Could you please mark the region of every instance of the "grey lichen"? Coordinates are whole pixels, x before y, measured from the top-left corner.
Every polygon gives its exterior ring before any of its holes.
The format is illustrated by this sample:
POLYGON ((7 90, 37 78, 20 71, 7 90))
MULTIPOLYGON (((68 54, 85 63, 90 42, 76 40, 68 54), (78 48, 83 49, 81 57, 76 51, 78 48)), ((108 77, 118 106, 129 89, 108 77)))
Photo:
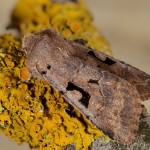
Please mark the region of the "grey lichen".
POLYGON ((131 142, 133 143, 128 145, 119 144, 116 142, 110 141, 112 142, 105 143, 103 142, 99 139, 98 139, 92 143, 91 148, 90 146, 90 150, 105 150, 103 149, 108 150, 149 150, 150 148, 150 115, 145 118, 142 118, 140 122, 138 134, 135 140, 135 141, 131 142))
POLYGON ((150 125, 145 121, 141 121, 139 128, 139 135, 141 135, 142 136, 143 134, 143 138, 144 142, 150 144, 150 125))

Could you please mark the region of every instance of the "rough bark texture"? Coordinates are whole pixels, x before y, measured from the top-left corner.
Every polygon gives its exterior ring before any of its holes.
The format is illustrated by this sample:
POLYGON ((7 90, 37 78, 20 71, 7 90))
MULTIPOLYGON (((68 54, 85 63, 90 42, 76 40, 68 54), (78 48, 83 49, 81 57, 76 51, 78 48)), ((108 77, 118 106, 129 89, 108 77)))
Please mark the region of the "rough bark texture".
MULTIPOLYGON (((106 142, 108 141, 103 141, 103 139, 99 138, 93 142, 89 148, 89 150, 115 150, 113 149, 118 150, 149 150, 150 148, 150 135, 149 137, 150 133, 150 115, 148 115, 146 108, 142 106, 142 112, 140 121, 140 125, 139 129, 138 134, 136 137, 136 138, 131 144, 127 145, 120 144, 116 142, 110 141, 106 142)), ((67 150, 75 150, 76 148, 74 144, 73 145, 69 145, 66 149, 67 150)))
POLYGON ((77 41, 75 42, 67 40, 62 37, 57 33, 49 29, 50 30, 45 30, 35 34, 32 34, 24 38, 23 43, 23 50, 25 50, 27 54, 27 66, 32 76, 42 79, 47 80, 52 86, 58 90, 67 101, 75 107, 83 114, 100 129, 110 137, 116 141, 123 144, 131 143, 135 138, 138 129, 139 123, 139 119, 141 112, 141 107, 140 100, 147 100, 150 96, 150 76, 147 74, 125 63, 99 52, 87 47, 81 45, 81 43, 77 41))
POLYGON ((142 118, 140 122, 140 126, 137 137, 136 138, 131 144, 127 145, 119 144, 116 142, 111 142, 105 143, 107 142, 102 142, 102 140, 101 139, 97 139, 97 140, 93 142, 90 148, 90 150, 115 150, 113 149, 118 150, 149 150, 150 148, 150 135, 149 137, 150 133, 150 116, 145 117, 147 118, 142 118))

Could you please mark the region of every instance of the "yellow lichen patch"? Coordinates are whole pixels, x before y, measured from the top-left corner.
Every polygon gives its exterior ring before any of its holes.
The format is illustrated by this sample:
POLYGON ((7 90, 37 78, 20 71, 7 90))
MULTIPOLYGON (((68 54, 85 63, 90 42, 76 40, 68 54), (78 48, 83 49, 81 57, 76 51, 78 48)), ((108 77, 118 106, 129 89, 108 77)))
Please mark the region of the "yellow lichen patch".
POLYGON ((100 136, 106 138, 107 138, 102 132, 95 127, 85 118, 77 111, 68 104, 58 93, 58 92, 51 88, 47 82, 34 79, 27 80, 28 74, 25 64, 25 54, 21 50, 21 45, 20 41, 16 40, 10 35, 5 35, 0 38, 0 46, 4 49, 0 54, 5 54, 0 56, 0 130, 7 136, 15 140, 20 144, 25 141, 29 143, 31 147, 40 149, 41 150, 62 150, 69 144, 75 143, 77 150, 86 150, 93 140, 100 136), (13 67, 9 64, 13 63, 13 67))
POLYGON ((71 39, 84 39, 87 46, 91 46, 90 47, 101 51, 105 53, 110 54, 111 52, 109 48, 108 44, 101 35, 97 29, 93 24, 91 15, 89 13, 81 0, 76 3, 67 3, 63 4, 57 3, 52 3, 51 0, 19 0, 13 12, 12 17, 13 22, 19 29, 23 35, 28 33, 40 31, 42 29, 48 28, 51 27, 62 34, 64 36, 71 39))

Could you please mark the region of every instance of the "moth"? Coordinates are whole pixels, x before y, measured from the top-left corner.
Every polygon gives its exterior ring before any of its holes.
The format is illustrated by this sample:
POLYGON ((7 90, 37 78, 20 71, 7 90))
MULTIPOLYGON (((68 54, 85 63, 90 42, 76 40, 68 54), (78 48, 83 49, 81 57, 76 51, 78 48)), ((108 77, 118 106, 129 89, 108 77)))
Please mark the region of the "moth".
POLYGON ((66 99, 66 101, 76 108, 95 125, 107 135, 111 138, 115 140, 120 143, 126 144, 131 143, 134 139, 137 133, 141 111, 141 105, 140 101, 148 100, 150 97, 150 76, 144 72, 134 67, 116 59, 100 52, 83 45, 84 44, 83 40, 78 40, 72 41, 68 39, 63 38, 60 34, 56 32, 51 29, 47 29, 40 32, 32 34, 24 37, 23 41, 22 48, 26 53, 27 65, 28 69, 32 76, 41 79, 47 80, 53 88, 57 89, 62 96, 66 99))

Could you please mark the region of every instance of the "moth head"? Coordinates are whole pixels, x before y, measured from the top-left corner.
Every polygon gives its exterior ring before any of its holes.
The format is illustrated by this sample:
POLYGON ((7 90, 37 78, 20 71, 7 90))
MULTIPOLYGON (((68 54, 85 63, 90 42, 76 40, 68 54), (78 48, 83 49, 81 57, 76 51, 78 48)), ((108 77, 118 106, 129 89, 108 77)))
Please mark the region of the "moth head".
POLYGON ((35 50, 37 49, 39 41, 41 40, 39 36, 36 36, 36 32, 35 34, 31 34, 24 37, 22 45, 22 51, 24 51, 26 55, 27 67, 29 71, 29 73, 33 74, 31 75, 35 74, 33 75, 38 76, 39 72, 38 74, 37 67, 37 63, 40 61, 38 57, 36 56, 38 56, 36 51, 35 50))

